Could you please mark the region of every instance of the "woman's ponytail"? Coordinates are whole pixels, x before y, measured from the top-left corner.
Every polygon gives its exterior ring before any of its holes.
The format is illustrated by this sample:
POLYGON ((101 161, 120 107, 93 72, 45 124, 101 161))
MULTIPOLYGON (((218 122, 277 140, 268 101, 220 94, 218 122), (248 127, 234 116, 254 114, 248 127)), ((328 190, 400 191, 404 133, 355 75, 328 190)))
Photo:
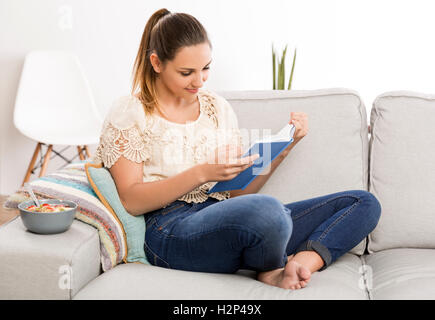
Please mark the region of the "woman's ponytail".
POLYGON ((138 91, 142 93, 139 98, 145 106, 150 106, 150 108, 146 108, 146 111, 152 111, 152 110, 156 103, 155 98, 155 91, 154 86, 150 83, 154 82, 153 75, 154 75, 151 63, 149 59, 152 49, 150 45, 152 30, 162 17, 172 13, 168 10, 164 8, 155 12, 149 19, 145 27, 140 44, 138 53, 135 60, 133 68, 134 74, 132 86, 132 94, 134 94, 138 91), (141 77, 142 75, 146 77, 141 77))

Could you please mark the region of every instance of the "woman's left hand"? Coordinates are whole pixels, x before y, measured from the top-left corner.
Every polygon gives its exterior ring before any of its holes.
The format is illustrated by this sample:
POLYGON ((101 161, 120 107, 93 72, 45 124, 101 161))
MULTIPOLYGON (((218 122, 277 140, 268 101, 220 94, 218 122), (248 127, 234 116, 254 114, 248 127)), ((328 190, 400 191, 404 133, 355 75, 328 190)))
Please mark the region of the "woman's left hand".
POLYGON ((308 132, 308 117, 306 113, 300 112, 291 112, 291 118, 289 123, 294 125, 295 127, 294 139, 294 143, 296 143, 300 141, 308 132))
POLYGON ((305 137, 308 132, 308 116, 306 113, 302 112, 291 112, 291 117, 289 123, 289 124, 293 124, 295 126, 295 130, 293 138, 294 140, 283 152, 285 157, 287 155, 294 146, 296 144, 303 138, 305 137))

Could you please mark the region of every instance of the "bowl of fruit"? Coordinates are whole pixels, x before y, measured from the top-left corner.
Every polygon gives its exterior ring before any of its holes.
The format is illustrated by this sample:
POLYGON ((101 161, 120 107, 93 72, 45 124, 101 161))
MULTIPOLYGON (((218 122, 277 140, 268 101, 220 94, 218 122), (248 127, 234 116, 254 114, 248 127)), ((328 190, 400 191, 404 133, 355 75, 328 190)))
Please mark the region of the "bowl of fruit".
POLYGON ((41 199, 38 206, 33 199, 19 204, 18 208, 20 212, 21 219, 24 225, 29 231, 40 234, 54 234, 63 232, 69 229, 74 219, 77 208, 77 204, 71 201, 55 199, 41 199))

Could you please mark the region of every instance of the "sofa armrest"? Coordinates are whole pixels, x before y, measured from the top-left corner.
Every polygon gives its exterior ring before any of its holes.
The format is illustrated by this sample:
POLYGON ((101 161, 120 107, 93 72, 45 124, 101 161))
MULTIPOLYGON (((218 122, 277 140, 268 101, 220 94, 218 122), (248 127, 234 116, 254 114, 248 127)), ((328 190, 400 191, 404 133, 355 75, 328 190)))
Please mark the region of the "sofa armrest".
POLYGON ((101 273, 99 236, 95 228, 75 219, 69 230, 63 233, 50 235, 41 235, 30 232, 25 228, 19 216, 7 224, 0 226, 0 299, 70 299, 83 287, 90 281, 94 279, 101 273))

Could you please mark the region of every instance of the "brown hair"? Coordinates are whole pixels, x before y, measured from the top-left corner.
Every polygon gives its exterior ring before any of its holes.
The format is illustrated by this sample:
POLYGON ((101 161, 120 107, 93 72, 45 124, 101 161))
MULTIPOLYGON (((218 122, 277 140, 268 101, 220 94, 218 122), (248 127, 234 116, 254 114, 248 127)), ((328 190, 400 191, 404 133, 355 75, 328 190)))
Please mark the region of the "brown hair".
POLYGON ((184 13, 172 13, 164 8, 157 11, 151 16, 146 24, 142 37, 137 55, 134 63, 133 72, 132 88, 131 95, 136 94, 144 107, 146 113, 152 113, 155 107, 158 108, 156 96, 155 83, 157 75, 150 61, 150 54, 155 53, 163 64, 174 59, 178 50, 183 47, 201 44, 206 42, 212 47, 206 31, 199 21, 191 15, 184 13))

